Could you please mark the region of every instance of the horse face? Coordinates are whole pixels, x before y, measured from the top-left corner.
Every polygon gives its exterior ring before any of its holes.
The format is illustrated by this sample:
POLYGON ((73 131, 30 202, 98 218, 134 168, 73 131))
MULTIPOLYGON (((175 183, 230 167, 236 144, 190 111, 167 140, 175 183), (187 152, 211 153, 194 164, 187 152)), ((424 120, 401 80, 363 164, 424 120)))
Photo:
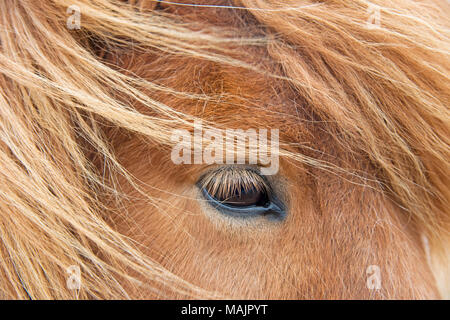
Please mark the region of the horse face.
MULTIPOLYGON (((126 213, 113 219, 121 232, 142 245, 141 250, 155 261, 184 280, 207 290, 230 298, 311 299, 336 298, 432 298, 437 296, 417 227, 393 200, 381 192, 372 178, 376 173, 369 160, 362 155, 350 154, 336 142, 328 126, 298 92, 281 80, 247 68, 155 52, 124 52, 107 58, 114 64, 127 71, 159 85, 198 95, 205 94, 223 97, 213 101, 182 97, 170 93, 148 92, 149 96, 181 112, 215 123, 225 136, 225 129, 279 130, 279 139, 290 152, 312 157, 346 169, 338 174, 280 157, 276 173, 263 175, 259 164, 206 163, 202 161, 187 163, 176 164, 171 157, 171 149, 128 134, 110 134, 120 163, 140 181, 141 194, 124 179, 119 182, 130 200, 122 203, 126 213), (367 179, 364 184, 353 176, 355 172, 365 173, 367 179)), ((244 35, 260 29, 260 25, 246 13, 242 20, 234 10, 169 6, 162 3, 160 8, 187 20, 210 26, 233 28, 244 35)), ((276 72, 279 67, 274 48, 247 46, 230 47, 236 60, 255 62, 266 70, 276 72)), ((154 298, 159 295, 140 289, 135 295, 154 298)), ((136 102, 135 106, 141 113, 153 116, 151 112, 136 102)), ((173 291, 168 297, 183 297, 173 291)), ((206 139, 203 130, 200 139, 206 139)))

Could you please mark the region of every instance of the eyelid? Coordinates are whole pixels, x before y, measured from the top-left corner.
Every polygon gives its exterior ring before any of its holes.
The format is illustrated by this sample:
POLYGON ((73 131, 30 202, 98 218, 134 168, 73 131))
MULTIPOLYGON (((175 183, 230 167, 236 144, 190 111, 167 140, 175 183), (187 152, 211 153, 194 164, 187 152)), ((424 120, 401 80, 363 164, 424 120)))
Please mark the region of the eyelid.
POLYGON ((260 174, 253 169, 245 168, 223 167, 217 170, 204 175, 199 181, 198 186, 207 190, 217 198, 226 198, 237 191, 239 194, 242 190, 249 191, 252 189, 269 195, 271 191, 269 184, 260 174))
POLYGON ((213 208, 226 215, 238 218, 245 218, 243 219, 254 218, 260 216, 264 216, 272 220, 277 220, 279 221, 284 219, 286 214, 284 209, 280 202, 276 201, 272 199, 267 206, 257 206, 235 207, 229 206, 218 201, 211 196, 205 188, 201 189, 203 196, 213 208))

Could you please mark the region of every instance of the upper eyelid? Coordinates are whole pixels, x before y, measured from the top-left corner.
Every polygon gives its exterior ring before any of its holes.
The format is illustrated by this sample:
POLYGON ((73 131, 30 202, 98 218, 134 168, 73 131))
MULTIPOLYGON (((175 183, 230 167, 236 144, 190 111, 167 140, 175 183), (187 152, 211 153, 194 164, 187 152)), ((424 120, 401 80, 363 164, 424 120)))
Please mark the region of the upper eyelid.
POLYGON ((227 193, 231 193, 230 184, 226 190, 224 187, 224 183, 229 183, 225 180, 231 177, 226 175, 226 170, 234 170, 234 174, 236 174, 236 178, 235 182, 239 182, 243 186, 248 186, 249 191, 251 187, 258 191, 263 192, 270 194, 271 190, 269 183, 256 170, 248 168, 239 168, 233 167, 229 168, 225 167, 226 168, 220 168, 217 170, 212 170, 202 176, 197 184, 201 189, 203 188, 212 194, 217 194, 221 191, 221 196, 225 197, 227 193), (245 180, 241 175, 247 173, 251 172, 252 173, 246 177, 249 178, 253 178, 253 180, 245 180), (211 187, 216 187, 212 190, 211 187))

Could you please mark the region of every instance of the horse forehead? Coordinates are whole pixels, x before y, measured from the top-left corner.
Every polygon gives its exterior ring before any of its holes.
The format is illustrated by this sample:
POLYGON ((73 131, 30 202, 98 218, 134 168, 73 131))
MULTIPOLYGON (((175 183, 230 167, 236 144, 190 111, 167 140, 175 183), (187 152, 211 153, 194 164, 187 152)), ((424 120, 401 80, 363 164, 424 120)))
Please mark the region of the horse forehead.
MULTIPOLYGON (((157 9, 162 9, 168 12, 182 16, 195 15, 201 16, 202 20, 206 19, 210 20, 214 20, 218 19, 223 18, 225 12, 229 11, 237 7, 232 0, 178 0, 164 1, 158 1, 157 9)), ((152 2, 155 0, 143 0, 152 2)))
MULTIPOLYGON (((238 67, 233 65, 213 62, 191 57, 158 56, 148 53, 137 59, 133 51, 126 57, 119 60, 122 67, 151 81, 179 91, 207 95, 218 98, 206 102, 199 99, 186 99, 156 92, 154 98, 177 110, 189 113, 204 119, 213 121, 222 127, 244 129, 273 128, 280 129, 280 134, 286 139, 297 142, 299 138, 310 131, 306 124, 311 123, 311 113, 303 99, 288 83, 269 75, 278 73, 277 63, 270 55, 265 46, 234 46, 232 50, 234 59, 259 67, 255 68, 238 67)), ((189 21, 197 21, 205 26, 210 25, 235 29, 239 33, 251 36, 253 27, 257 28, 253 19, 245 19, 245 25, 242 24, 242 17, 238 16, 247 13, 243 10, 236 10, 232 2, 219 0, 213 1, 199 0, 191 1, 178 0, 176 1, 161 1, 160 9, 176 14, 189 21)))

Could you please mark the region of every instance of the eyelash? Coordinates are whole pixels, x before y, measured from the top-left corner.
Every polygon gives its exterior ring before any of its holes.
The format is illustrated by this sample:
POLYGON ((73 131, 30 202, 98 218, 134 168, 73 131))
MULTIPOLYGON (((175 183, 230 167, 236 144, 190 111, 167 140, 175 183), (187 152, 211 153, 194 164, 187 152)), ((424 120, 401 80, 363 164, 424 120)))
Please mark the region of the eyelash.
POLYGON ((252 169, 244 168, 224 167, 203 176, 200 180, 200 187, 208 190, 211 195, 218 196, 215 198, 226 198, 227 195, 233 194, 236 192, 256 190, 270 195, 271 191, 267 182, 265 179, 252 169))

